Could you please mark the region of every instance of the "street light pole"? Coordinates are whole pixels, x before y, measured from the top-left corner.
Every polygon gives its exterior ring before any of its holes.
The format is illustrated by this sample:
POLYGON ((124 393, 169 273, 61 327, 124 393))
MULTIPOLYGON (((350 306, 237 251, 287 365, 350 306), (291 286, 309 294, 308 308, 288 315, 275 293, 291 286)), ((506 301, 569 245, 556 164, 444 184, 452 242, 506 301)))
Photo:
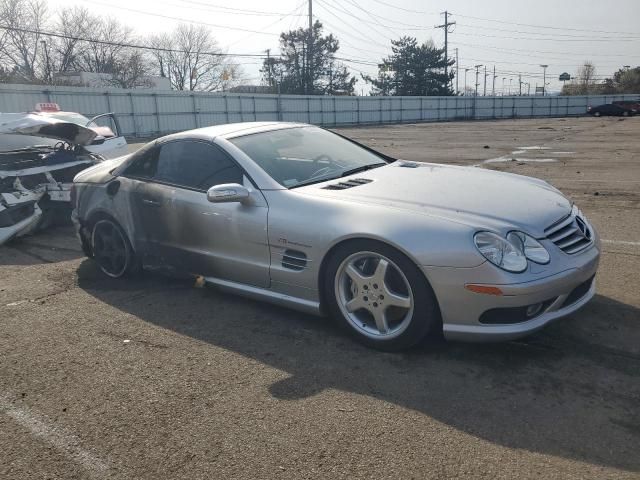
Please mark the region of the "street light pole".
POLYGON ((544 64, 539 65, 543 68, 543 96, 547 95, 546 94, 546 70, 548 67, 548 65, 544 64))
POLYGON ((505 85, 506 77, 503 77, 502 80, 502 91, 501 93, 503 97, 505 93, 505 85))

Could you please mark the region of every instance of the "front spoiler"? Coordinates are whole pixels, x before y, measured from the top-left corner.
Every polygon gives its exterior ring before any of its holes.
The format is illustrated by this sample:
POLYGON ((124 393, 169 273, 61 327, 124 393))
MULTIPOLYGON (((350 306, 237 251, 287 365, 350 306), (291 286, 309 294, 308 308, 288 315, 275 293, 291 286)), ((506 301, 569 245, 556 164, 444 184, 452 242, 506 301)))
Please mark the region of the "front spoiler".
MULTIPOLYGON (((450 340, 472 342, 483 342, 506 341, 524 337, 537 331, 543 328, 550 323, 556 320, 571 314, 578 310, 591 300, 596 293, 595 280, 594 280, 588 292, 576 302, 566 307, 553 311, 548 311, 529 321, 515 324, 503 325, 469 325, 443 324, 443 332, 446 339, 450 340)), ((569 295, 560 295, 554 303, 556 305, 561 305, 569 295)), ((553 304, 549 309, 553 309, 553 304)))

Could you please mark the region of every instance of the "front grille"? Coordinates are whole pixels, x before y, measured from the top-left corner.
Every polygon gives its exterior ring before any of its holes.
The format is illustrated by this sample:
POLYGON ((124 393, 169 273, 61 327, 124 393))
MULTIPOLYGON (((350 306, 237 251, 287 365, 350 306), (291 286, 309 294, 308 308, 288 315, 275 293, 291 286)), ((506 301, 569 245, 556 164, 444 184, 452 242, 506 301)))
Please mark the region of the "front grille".
POLYGON ((567 297, 563 303, 562 308, 569 306, 575 303, 584 297, 589 291, 591 287, 594 280, 595 275, 594 275, 574 289, 567 297))
POLYGON ((553 224, 545 230, 545 236, 556 245, 564 252, 568 254, 575 254, 587 248, 592 242, 593 233, 587 223, 579 216, 570 213, 570 215, 553 224))

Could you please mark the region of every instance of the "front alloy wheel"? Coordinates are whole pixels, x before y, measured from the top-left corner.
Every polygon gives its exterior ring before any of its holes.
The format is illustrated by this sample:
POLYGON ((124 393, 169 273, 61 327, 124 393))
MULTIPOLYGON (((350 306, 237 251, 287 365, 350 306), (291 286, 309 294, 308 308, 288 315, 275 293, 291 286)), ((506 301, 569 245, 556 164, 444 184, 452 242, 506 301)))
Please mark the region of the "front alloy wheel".
POLYGON ((95 223, 92 233, 92 246, 93 258, 97 261, 100 268, 105 274, 113 278, 118 278, 123 276, 129 271, 133 264, 133 253, 129 242, 121 228, 111 220, 105 219, 95 223))
POLYGON ((339 247, 328 261, 326 271, 324 297, 334 317, 361 342, 378 349, 390 351, 408 348, 420 342, 439 322, 439 313, 435 296, 423 274, 413 262, 402 253, 383 243, 370 240, 356 240, 339 247))
POLYGON ((336 275, 335 286, 339 306, 343 314, 353 327, 364 335, 375 339, 396 337, 402 333, 410 323, 414 307, 414 297, 409 282, 396 264, 382 255, 374 252, 360 252, 347 257, 342 263, 336 275))

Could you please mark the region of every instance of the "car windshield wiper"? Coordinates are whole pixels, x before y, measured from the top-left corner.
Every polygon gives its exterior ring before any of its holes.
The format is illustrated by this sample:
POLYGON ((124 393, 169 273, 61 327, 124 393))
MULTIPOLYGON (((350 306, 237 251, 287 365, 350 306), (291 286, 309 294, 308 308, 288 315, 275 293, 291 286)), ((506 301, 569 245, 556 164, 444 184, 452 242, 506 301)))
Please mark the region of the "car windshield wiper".
POLYGON ((371 164, 353 168, 343 171, 340 175, 340 177, 346 177, 346 176, 365 171, 387 165, 387 163, 385 162, 381 162, 379 163, 371 164))

